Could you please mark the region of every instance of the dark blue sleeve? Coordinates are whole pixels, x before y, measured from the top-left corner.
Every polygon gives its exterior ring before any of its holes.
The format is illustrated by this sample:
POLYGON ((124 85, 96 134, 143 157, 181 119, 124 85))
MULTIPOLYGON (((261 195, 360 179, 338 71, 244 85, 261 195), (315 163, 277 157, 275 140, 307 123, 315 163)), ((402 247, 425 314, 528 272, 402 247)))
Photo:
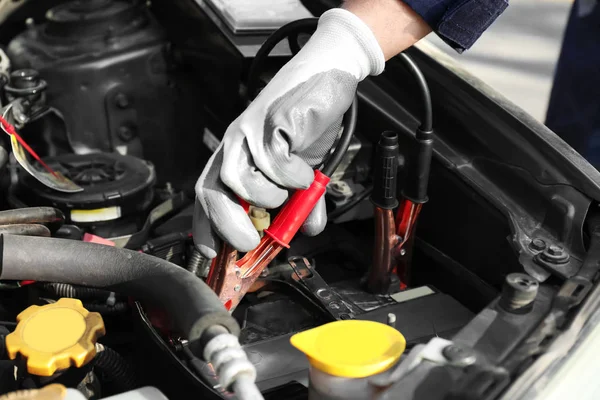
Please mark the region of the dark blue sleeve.
POLYGON ((402 0, 408 5, 427 22, 430 26, 442 39, 459 52, 471 47, 481 35, 508 6, 508 0, 402 0))

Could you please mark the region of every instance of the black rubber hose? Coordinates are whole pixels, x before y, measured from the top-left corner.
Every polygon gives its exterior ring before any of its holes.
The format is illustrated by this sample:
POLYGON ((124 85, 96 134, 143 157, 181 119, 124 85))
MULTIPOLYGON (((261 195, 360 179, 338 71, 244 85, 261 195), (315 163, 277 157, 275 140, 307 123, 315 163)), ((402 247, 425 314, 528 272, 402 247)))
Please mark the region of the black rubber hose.
POLYGON ((420 129, 426 132, 429 132, 433 130, 433 121, 432 100, 428 84, 423 74, 411 57, 404 53, 400 53, 398 56, 414 77, 419 87, 421 94, 423 110, 423 115, 421 122, 420 129))
POLYGON ((105 346, 103 351, 97 353, 94 359, 94 370, 98 375, 102 383, 110 386, 113 391, 120 393, 135 389, 138 386, 134 370, 130 364, 119 354, 115 351, 105 346))
POLYGON ((349 110, 344 114, 343 121, 343 132, 331 156, 327 159, 321 172, 325 175, 331 177, 343 159, 351 143, 357 125, 358 105, 356 98, 356 96, 349 110))
POLYGON ((51 233, 49 229, 45 225, 35 224, 12 224, 10 225, 0 225, 0 234, 20 235, 27 236, 33 236, 50 237, 51 233))
POLYGON ((239 335, 240 328, 235 320, 226 310, 215 293, 200 279, 186 270, 165 260, 134 251, 96 244, 61 239, 4 235, 0 237, 0 248, 2 257, 0 267, 0 279, 13 280, 34 280, 44 282, 62 282, 99 288, 129 295, 162 308, 169 312, 178 331, 190 341, 191 348, 198 356, 202 357, 201 339, 207 328, 217 325, 222 325, 235 335, 239 335))

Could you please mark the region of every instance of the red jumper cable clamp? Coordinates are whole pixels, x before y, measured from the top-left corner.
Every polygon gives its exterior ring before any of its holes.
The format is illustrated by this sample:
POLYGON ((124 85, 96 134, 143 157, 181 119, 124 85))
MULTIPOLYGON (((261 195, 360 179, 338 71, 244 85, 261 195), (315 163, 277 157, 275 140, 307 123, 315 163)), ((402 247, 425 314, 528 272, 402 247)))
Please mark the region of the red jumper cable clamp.
POLYGON ((228 310, 233 310, 256 281, 262 272, 284 247, 288 248, 291 241, 326 190, 330 177, 342 160, 349 146, 356 127, 357 113, 356 99, 344 116, 343 121, 344 129, 335 149, 323 166, 322 170, 315 170, 313 183, 306 190, 297 190, 286 203, 276 217, 269 228, 264 231, 265 235, 255 249, 245 254, 241 259, 237 259, 238 252, 227 243, 223 243, 211 266, 207 280, 207 284, 214 290, 228 310))
POLYGON ((330 178, 317 170, 313 182, 307 190, 297 190, 275 218, 270 227, 265 230, 265 234, 256 248, 248 253, 241 259, 237 260, 237 251, 228 244, 223 244, 211 267, 206 283, 215 291, 227 309, 231 310, 235 308, 266 267, 283 248, 289 248, 289 244, 325 191, 330 178))

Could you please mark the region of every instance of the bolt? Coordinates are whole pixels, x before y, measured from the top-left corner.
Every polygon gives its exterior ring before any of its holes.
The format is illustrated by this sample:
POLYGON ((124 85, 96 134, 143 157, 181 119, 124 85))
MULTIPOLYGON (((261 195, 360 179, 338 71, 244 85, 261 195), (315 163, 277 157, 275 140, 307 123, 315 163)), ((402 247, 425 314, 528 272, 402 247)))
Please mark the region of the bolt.
POLYGON ((30 17, 25 20, 25 22, 26 28, 31 30, 35 29, 35 22, 33 18, 30 17))
POLYGON ((387 325, 389 325, 391 327, 395 327, 396 321, 396 315, 393 313, 388 313, 387 318, 387 325))
POLYGON ((548 249, 548 253, 551 255, 556 256, 562 255, 564 252, 564 250, 560 247, 555 245, 551 245, 548 249))
POLYGON ((131 104, 129 99, 127 95, 123 93, 118 93, 115 97, 115 103, 119 108, 124 109, 128 108, 131 104))
POLYGON ((568 262, 570 257, 568 253, 561 247, 557 245, 550 245, 547 249, 542 252, 539 256, 543 261, 554 264, 564 264, 568 262))
POLYGON ((343 181, 333 181, 327 186, 330 190, 330 194, 334 197, 342 199, 352 196, 353 192, 349 185, 343 181))
POLYGON ((326 289, 321 289, 317 291, 317 296, 325 300, 328 300, 333 295, 326 289))
POLYGON ((202 256, 200 252, 194 247, 190 255, 186 268, 191 272, 200 277, 206 278, 208 275, 211 263, 210 260, 202 256))
POLYGON ((125 125, 123 125, 118 128, 117 134, 119 138, 125 142, 128 142, 135 138, 136 134, 135 130, 136 129, 131 126, 125 125))
POLYGON ((406 255, 406 251, 405 249, 401 249, 400 252, 400 256, 402 256, 406 255))
POLYGON ((239 285, 235 285, 234 290, 234 291, 239 292, 241 289, 241 285, 237 284, 239 285))
POLYGON ((531 310, 531 307, 538 293, 539 284, 537 280, 526 274, 520 273, 512 273, 506 277, 499 303, 499 304, 503 309, 512 313, 525 313, 531 310))
POLYGON ((530 248, 535 251, 542 251, 546 249, 546 244, 544 240, 539 238, 534 238, 529 245, 530 248))
POLYGON ((344 313, 343 314, 339 314, 341 315, 339 316, 340 320, 349 320, 353 318, 348 314, 344 313))
POLYGON ((18 69, 20 70, 13 71, 10 76, 12 83, 15 88, 24 89, 32 88, 37 87, 40 83, 39 72, 34 69, 18 69))
POLYGON ((171 338, 169 341, 171 346, 177 351, 181 351, 186 347, 188 346, 188 341, 184 339, 180 338, 171 338))
POLYGON ((451 344, 446 347, 441 351, 443 355, 450 363, 460 367, 466 367, 475 363, 476 361, 476 354, 472 349, 463 347, 455 344, 451 344))

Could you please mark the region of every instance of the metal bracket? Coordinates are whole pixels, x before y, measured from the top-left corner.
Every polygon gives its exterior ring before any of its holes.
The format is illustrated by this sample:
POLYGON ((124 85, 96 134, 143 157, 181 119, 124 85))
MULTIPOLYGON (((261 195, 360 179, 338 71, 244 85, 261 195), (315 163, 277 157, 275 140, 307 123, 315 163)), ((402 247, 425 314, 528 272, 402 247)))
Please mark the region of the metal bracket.
POLYGON ((341 295, 328 285, 324 280, 314 269, 306 258, 302 257, 291 257, 288 262, 293 271, 292 277, 293 281, 297 282, 311 297, 318 301, 329 314, 336 320, 346 320, 354 318, 360 312, 352 307, 349 303, 344 300, 341 295))
POLYGON ((471 365, 476 361, 476 356, 473 350, 455 344, 451 341, 437 337, 435 337, 426 344, 421 344, 414 347, 410 352, 390 373, 377 376, 370 379, 371 384, 381 387, 387 387, 403 378, 416 368, 423 362, 429 362, 440 366, 447 365, 452 365, 461 368, 471 365))

